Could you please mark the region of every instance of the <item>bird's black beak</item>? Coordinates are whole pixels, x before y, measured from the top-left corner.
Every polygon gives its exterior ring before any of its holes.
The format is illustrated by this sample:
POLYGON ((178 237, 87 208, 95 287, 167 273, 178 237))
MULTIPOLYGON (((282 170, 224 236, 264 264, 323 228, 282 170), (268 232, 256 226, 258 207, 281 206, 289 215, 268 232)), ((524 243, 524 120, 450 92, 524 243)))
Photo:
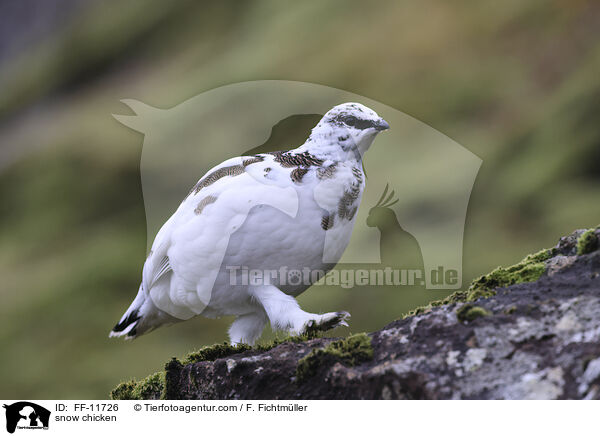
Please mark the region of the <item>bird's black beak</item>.
POLYGON ((387 130, 391 128, 390 127, 388 123, 382 117, 377 123, 375 126, 375 129, 379 131, 387 130))

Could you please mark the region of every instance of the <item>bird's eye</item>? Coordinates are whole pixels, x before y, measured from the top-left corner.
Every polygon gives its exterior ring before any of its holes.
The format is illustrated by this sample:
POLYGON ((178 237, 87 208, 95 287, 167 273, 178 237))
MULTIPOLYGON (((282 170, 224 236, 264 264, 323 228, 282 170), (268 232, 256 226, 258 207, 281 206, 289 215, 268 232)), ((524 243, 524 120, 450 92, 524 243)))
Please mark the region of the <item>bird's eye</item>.
POLYGON ((343 120, 346 125, 351 126, 356 126, 358 120, 356 117, 352 116, 348 116, 343 119, 343 120))

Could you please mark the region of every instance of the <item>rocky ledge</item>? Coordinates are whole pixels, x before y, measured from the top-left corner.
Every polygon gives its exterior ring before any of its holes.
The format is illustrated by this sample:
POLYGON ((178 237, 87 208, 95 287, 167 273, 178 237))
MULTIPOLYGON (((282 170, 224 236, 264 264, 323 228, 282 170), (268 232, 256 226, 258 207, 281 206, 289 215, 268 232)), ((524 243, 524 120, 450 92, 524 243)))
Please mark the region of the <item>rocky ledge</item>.
POLYGON ((165 370, 140 381, 125 382, 116 387, 110 395, 116 399, 479 399, 600 399, 600 227, 588 230, 579 230, 561 239, 556 247, 539 252, 510 267, 501 267, 474 281, 468 290, 457 292, 445 299, 421 308, 374 333, 354 335, 344 339, 292 339, 254 348, 219 345, 204 348, 181 361, 174 359, 167 363, 165 370))

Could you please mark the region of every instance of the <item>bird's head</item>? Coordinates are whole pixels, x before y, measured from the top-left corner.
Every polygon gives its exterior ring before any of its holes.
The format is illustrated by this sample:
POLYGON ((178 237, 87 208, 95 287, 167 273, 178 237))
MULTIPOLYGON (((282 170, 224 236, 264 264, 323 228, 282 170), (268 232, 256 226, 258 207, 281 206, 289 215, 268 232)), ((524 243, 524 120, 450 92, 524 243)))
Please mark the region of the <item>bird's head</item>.
POLYGON ((373 110, 359 103, 354 103, 350 102, 341 104, 334 107, 326 113, 317 125, 312 131, 311 137, 311 141, 322 141, 338 145, 345 151, 358 151, 362 155, 369 147, 377 134, 390 128, 389 124, 373 110))

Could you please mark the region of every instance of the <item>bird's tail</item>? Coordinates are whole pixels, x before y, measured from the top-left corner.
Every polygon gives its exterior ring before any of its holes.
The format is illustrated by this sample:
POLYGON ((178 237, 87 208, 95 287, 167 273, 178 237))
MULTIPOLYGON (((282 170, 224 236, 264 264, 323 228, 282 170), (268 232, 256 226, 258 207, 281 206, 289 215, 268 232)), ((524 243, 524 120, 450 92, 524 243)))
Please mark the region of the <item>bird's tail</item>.
POLYGON ((142 284, 140 284, 140 288, 136 297, 128 309, 117 324, 113 328, 108 337, 118 337, 125 336, 125 339, 132 339, 143 332, 138 332, 138 326, 144 315, 143 310, 147 298, 143 289, 142 284))

